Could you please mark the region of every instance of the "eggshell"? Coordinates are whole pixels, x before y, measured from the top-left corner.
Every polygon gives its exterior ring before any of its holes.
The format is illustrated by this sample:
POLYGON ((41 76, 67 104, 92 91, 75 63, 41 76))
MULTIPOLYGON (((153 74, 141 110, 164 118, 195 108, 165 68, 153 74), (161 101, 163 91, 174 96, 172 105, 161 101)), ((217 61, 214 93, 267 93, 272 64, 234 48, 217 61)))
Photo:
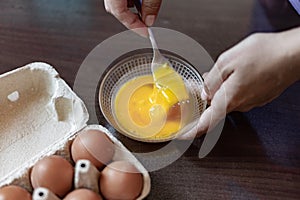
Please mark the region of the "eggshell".
POLYGON ((60 200, 54 193, 46 188, 40 187, 36 189, 35 189, 32 196, 32 200, 60 200))
POLYGON ((84 159, 89 160, 92 164, 98 168, 101 168, 112 160, 115 151, 114 147, 114 143, 107 137, 105 133, 99 130, 87 130, 80 132, 74 141, 71 148, 71 152, 73 160, 76 162, 79 160, 84 159))
POLYGON ((31 196, 29 192, 22 188, 18 186, 16 186, 10 185, 12 186, 7 186, 0 189, 0 200, 31 200, 31 196))
POLYGON ((111 200, 117 199, 120 200, 131 200, 135 199, 140 195, 143 188, 143 179, 142 174, 138 171, 136 167, 130 163, 125 161, 117 161, 108 165, 102 172, 100 178, 100 187, 101 193, 106 199, 111 200))
POLYGON ((88 189, 78 189, 76 190, 75 190, 67 195, 64 199, 65 200, 102 200, 102 197, 96 193, 88 189))
POLYGON ((43 187, 47 188, 60 197, 62 197, 66 195, 72 188, 74 170, 72 166, 68 161, 63 158, 59 156, 52 156, 46 157, 38 162, 33 168, 31 174, 31 181, 33 188, 43 187))

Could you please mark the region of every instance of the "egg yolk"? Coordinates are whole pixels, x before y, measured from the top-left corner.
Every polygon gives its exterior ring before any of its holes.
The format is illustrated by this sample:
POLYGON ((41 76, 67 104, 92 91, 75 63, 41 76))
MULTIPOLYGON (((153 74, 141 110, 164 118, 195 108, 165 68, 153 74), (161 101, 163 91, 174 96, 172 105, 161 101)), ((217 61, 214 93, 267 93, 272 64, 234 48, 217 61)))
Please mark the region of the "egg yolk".
MULTIPOLYGON (((129 110, 130 116, 133 121, 140 126, 145 126, 151 122, 151 109, 153 109, 153 105, 161 105, 164 109, 167 114, 167 119, 165 125, 162 129, 157 135, 168 135, 173 133, 179 130, 180 126, 180 117, 169 116, 169 111, 172 106, 175 106, 178 101, 175 95, 168 89, 162 88, 158 88, 152 84, 148 84, 142 86, 135 91, 132 95, 129 101, 129 110)), ((178 109, 178 113, 171 113, 174 115, 180 116, 180 109, 178 109)))
POLYGON ((178 101, 176 97, 170 90, 162 88, 159 89, 152 84, 148 84, 142 86, 135 91, 132 95, 129 101, 129 110, 132 120, 136 123, 141 126, 145 126, 151 122, 151 119, 149 114, 153 105, 157 104, 162 106, 165 110, 167 113, 171 106, 175 105, 178 101))
POLYGON ((154 138, 165 138, 177 132, 181 127, 181 109, 176 96, 170 89, 156 86, 153 82, 153 77, 151 76, 142 76, 129 81, 122 86, 116 95, 115 104, 115 113, 118 123, 124 128, 130 129, 130 131, 141 137, 154 138), (141 127, 145 127, 145 129, 138 129, 141 127), (156 123, 152 121, 157 120, 156 123))

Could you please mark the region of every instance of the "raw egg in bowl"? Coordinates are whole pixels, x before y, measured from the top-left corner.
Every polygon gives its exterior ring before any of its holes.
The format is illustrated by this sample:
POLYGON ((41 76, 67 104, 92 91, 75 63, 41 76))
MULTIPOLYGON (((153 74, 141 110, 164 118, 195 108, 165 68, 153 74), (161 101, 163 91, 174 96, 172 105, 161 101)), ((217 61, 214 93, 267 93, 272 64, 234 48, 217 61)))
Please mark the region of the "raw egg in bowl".
POLYGON ((144 142, 162 142, 169 141, 188 131, 195 126, 206 107, 206 101, 201 100, 201 93, 203 86, 203 80, 199 72, 194 67, 181 57, 172 53, 165 51, 161 51, 169 60, 173 68, 169 66, 161 67, 162 71, 158 75, 164 75, 170 73, 176 73, 177 79, 171 80, 162 86, 157 85, 153 78, 151 67, 152 57, 153 55, 151 51, 146 52, 134 51, 126 54, 115 60, 104 74, 100 82, 99 89, 99 105, 104 118, 120 133, 132 139, 144 142))

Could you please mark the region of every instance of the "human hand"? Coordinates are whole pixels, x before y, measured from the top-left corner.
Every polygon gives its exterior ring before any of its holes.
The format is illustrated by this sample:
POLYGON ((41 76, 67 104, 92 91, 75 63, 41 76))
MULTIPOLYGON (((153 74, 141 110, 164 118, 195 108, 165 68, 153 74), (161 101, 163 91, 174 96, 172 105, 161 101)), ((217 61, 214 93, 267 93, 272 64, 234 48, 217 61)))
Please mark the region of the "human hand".
POLYGON ((219 57, 214 66, 204 78, 207 93, 204 89, 202 93, 202 98, 210 101, 210 105, 201 116, 197 127, 181 137, 180 139, 191 139, 195 137, 195 134, 200 135, 210 130, 216 126, 220 120, 225 118, 226 113, 233 111, 247 111, 255 107, 264 105, 278 96, 289 86, 300 78, 300 40, 298 36, 300 32, 300 28, 281 33, 256 34, 252 35, 224 53, 219 57))
POLYGON ((133 29, 134 31, 143 36, 148 36, 147 26, 152 26, 158 14, 162 0, 144 0, 142 1, 141 10, 141 15, 142 20, 140 19, 138 15, 130 11, 128 7, 133 7, 133 1, 135 0, 104 0, 104 4, 106 11, 110 13, 114 16, 124 25, 129 29, 133 29))

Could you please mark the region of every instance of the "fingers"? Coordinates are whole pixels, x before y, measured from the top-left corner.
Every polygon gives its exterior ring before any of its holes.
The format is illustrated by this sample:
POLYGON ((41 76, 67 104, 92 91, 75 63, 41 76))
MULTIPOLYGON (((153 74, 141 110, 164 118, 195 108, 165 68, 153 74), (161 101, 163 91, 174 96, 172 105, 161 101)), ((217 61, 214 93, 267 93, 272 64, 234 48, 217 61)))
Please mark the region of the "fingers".
POLYGON ((139 19, 138 15, 137 15, 133 13, 128 9, 125 9, 125 10, 119 13, 114 13, 115 17, 129 29, 133 29, 146 27, 144 23, 139 19))
POLYGON ((201 116, 200 119, 198 130, 199 133, 203 133, 211 130, 225 117, 228 110, 229 101, 227 92, 228 94, 227 88, 228 82, 225 81, 217 91, 211 101, 211 106, 206 109, 201 116))
POLYGON ((207 73, 204 79, 205 86, 205 90, 202 91, 201 98, 205 100, 208 100, 212 99, 216 92, 220 87, 223 82, 228 78, 233 71, 234 69, 229 63, 230 61, 228 56, 226 55, 229 53, 223 53, 218 59, 213 67, 210 72, 207 73))
POLYGON ((204 80, 206 76, 207 76, 208 72, 204 72, 206 73, 203 73, 202 77, 203 77, 204 80))
POLYGON ((199 120, 196 126, 190 130, 186 133, 178 137, 179 140, 192 140, 196 137, 198 137, 202 135, 208 131, 208 127, 210 123, 211 115, 211 107, 210 107, 204 111, 199 120))
POLYGON ((148 33, 147 26, 152 26, 158 14, 161 4, 161 0, 143 0, 142 3, 142 19, 141 21, 138 15, 131 12, 128 8, 129 7, 133 5, 133 0, 104 0, 104 4, 106 11, 110 13, 116 17, 119 21, 129 29, 130 29, 144 37, 148 37, 148 33))
POLYGON ((222 119, 224 119, 227 113, 229 106, 229 101, 231 94, 230 96, 230 91, 228 87, 228 81, 225 81, 219 88, 215 94, 211 102, 211 106, 206 109, 202 114, 198 122, 196 127, 189 131, 185 134, 179 137, 178 139, 187 140, 189 140, 202 135, 207 132, 211 131, 222 119))
POLYGON ((126 9, 119 11, 121 12, 113 11, 112 10, 112 14, 123 24, 129 29, 141 28, 146 27, 144 23, 139 19, 138 15, 137 15, 133 13, 127 8, 126 9))
POLYGON ((115 15, 118 20, 123 24, 124 24, 126 28, 130 29, 142 36, 144 37, 148 37, 148 31, 146 26, 145 25, 136 14, 132 13, 128 8, 127 10, 121 13, 115 15))
POLYGON ((142 18, 146 25, 148 26, 152 26, 154 23, 159 11, 161 4, 162 0, 143 0, 142 5, 142 18))
POLYGON ((128 8, 133 7, 134 7, 134 0, 127 0, 127 7, 130 7, 128 8))
POLYGON ((131 29, 140 35, 146 37, 148 36, 148 31, 146 25, 139 19, 138 15, 131 12, 128 7, 128 3, 127 0, 119 0, 115 1, 109 0, 105 0, 104 3, 106 11, 110 13, 118 19, 123 25, 129 29, 131 29))

